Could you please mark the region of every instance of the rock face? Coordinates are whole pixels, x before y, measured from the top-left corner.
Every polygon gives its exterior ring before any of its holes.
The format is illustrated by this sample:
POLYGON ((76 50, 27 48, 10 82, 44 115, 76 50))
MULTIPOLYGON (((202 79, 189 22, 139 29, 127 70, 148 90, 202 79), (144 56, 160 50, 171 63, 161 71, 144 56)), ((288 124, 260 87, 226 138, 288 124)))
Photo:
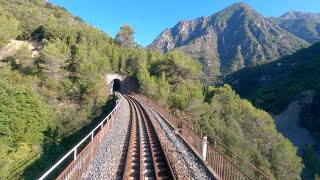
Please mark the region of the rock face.
POLYGON ((266 61, 271 61, 283 56, 291 53, 303 47, 307 47, 309 43, 293 35, 280 27, 275 23, 265 18, 245 3, 237 3, 211 16, 205 17, 201 17, 195 20, 184 20, 180 22, 172 28, 166 30, 159 35, 157 39, 146 48, 152 49, 153 48, 159 49, 165 53, 174 49, 179 49, 193 56, 203 63, 206 71, 216 74, 232 72, 247 66, 266 61))
POLYGON ((310 43, 320 42, 320 14, 315 13, 311 13, 294 11, 291 11, 286 13, 278 18, 273 17, 269 19, 276 23, 282 28, 299 37, 305 40, 310 43))

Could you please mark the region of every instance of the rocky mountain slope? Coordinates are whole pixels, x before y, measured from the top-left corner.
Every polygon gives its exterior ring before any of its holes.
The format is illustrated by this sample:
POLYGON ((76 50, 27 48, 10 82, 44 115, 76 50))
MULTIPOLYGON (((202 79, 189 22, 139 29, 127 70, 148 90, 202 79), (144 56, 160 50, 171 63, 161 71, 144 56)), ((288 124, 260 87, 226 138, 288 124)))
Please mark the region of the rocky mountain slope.
POLYGON ((309 43, 293 35, 268 19, 264 18, 263 16, 248 5, 244 3, 237 3, 211 16, 205 17, 201 17, 195 20, 184 20, 180 22, 172 28, 167 29, 159 35, 157 39, 146 48, 152 49, 153 48, 159 49, 165 53, 174 49, 179 49, 192 55, 201 61, 205 66, 205 71, 216 74, 233 72, 246 66, 248 66, 274 60, 278 58, 291 53, 303 47, 307 47, 309 43))
POLYGON ((305 40, 310 43, 320 42, 320 14, 316 13, 311 13, 294 11, 290 11, 279 17, 274 17, 270 18, 270 20, 278 24, 282 28, 299 37, 305 40))

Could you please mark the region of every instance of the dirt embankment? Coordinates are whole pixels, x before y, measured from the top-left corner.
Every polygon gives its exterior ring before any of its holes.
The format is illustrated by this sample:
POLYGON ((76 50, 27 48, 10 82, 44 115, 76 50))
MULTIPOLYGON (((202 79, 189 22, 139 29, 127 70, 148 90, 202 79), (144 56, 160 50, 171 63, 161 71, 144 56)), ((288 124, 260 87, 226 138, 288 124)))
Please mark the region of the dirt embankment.
MULTIPOLYGON (((303 149, 307 144, 311 144, 315 147, 319 147, 320 145, 319 135, 313 134, 312 134, 306 129, 302 128, 299 126, 301 107, 305 104, 309 104, 312 102, 313 98, 315 95, 315 91, 309 90, 311 91, 305 91, 301 93, 301 98, 298 100, 291 102, 287 109, 278 115, 274 116, 273 118, 274 118, 277 130, 281 133, 287 138, 290 139, 293 144, 299 148, 298 150, 298 154, 301 155, 303 149)), ((317 153, 318 153, 320 157, 320 153, 319 150, 317 153)))
POLYGON ((15 52, 23 46, 26 45, 32 53, 32 58, 34 58, 38 56, 39 55, 39 51, 43 48, 43 44, 41 42, 31 41, 25 41, 15 40, 11 40, 11 42, 2 48, 0 50, 0 60, 1 60, 9 56, 15 55, 14 54, 15 52))

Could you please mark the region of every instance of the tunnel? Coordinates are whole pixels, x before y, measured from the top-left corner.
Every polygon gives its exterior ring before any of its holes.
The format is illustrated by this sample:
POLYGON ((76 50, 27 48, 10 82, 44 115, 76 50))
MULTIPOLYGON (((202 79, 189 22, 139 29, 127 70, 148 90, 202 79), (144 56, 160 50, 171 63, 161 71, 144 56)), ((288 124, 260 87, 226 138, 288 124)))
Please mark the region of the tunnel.
POLYGON ((113 86, 112 84, 112 91, 115 92, 115 91, 120 92, 122 91, 121 82, 119 79, 114 79, 112 82, 113 86))

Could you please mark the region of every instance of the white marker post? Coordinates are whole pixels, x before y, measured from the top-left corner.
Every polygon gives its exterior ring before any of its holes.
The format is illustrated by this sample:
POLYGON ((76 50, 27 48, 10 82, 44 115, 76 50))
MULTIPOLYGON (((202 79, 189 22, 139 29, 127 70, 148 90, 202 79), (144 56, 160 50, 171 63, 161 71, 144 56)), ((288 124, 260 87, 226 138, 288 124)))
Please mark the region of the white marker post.
POLYGON ((202 142, 202 157, 204 161, 206 161, 207 149, 207 138, 208 137, 204 136, 202 142))

